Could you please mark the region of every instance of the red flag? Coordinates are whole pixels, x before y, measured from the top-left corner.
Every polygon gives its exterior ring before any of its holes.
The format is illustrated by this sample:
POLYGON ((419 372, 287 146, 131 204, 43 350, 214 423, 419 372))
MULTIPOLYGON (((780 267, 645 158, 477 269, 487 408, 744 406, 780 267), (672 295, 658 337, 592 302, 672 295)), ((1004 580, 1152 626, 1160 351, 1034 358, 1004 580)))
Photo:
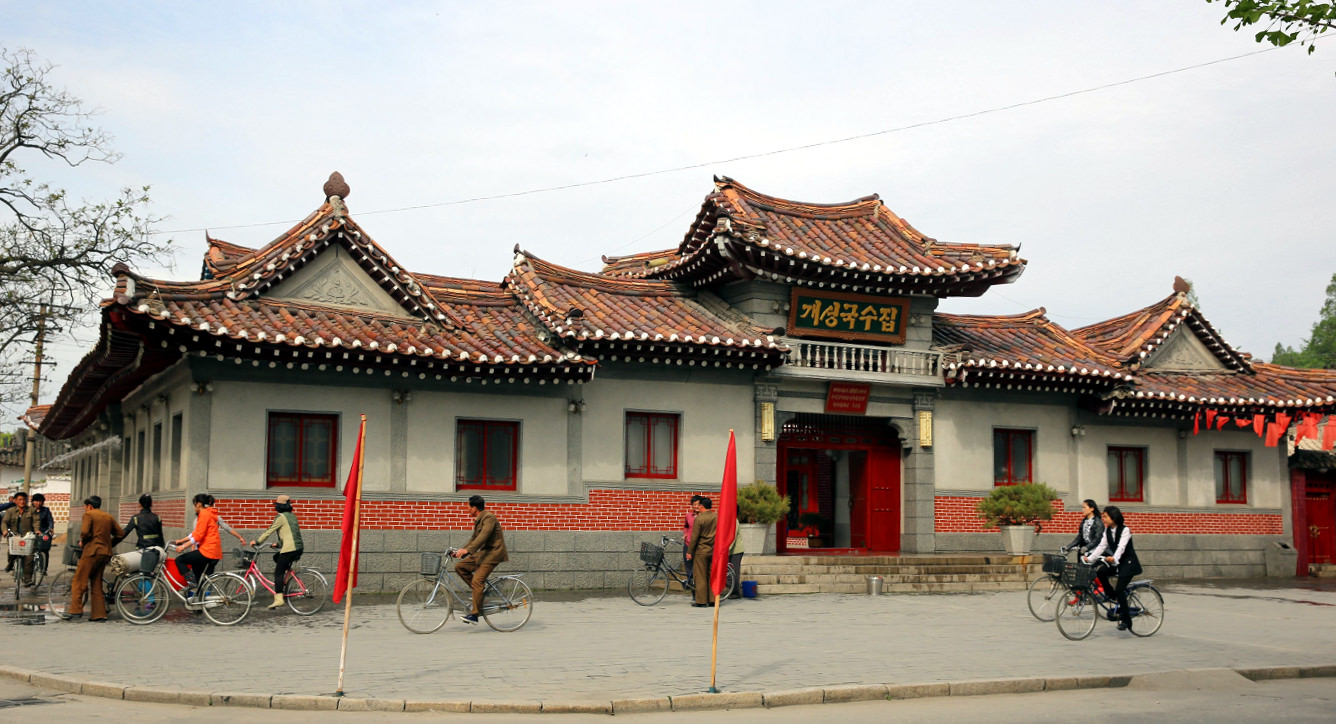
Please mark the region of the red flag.
POLYGON ((365 417, 363 415, 353 458, 351 462, 349 476, 345 486, 346 501, 341 526, 342 534, 338 566, 332 600, 336 603, 340 602, 347 591, 357 586, 357 575, 356 568, 358 551, 354 545, 354 540, 357 536, 358 508, 360 504, 360 497, 362 477, 362 452, 365 430, 365 417))
POLYGON ((1305 413, 1296 428, 1296 437, 1295 441, 1296 445, 1301 441, 1309 437, 1316 439, 1318 438, 1317 416, 1305 413))
POLYGON ((1214 422, 1217 412, 1209 409, 1205 411, 1205 427, 1209 430, 1214 426, 1214 422))
POLYGON ((1216 430, 1222 430, 1230 418, 1224 414, 1216 416, 1216 430))
POLYGON ((1268 447, 1276 447, 1287 428, 1275 422, 1268 423, 1265 439, 1265 445, 1268 447))
POLYGON ((1242 417, 1238 417, 1233 420, 1238 428, 1245 428, 1253 425, 1254 424, 1253 420, 1248 418, 1242 417))
POLYGON ((1199 434, 1200 425, 1202 413, 1199 409, 1194 416, 1194 425, 1193 434, 1195 435, 1199 434))
POLYGON ((1336 418, 1328 417, 1323 431, 1322 440, 1322 450, 1331 450, 1336 444, 1336 418))
POLYGON ((1265 416, 1259 413, 1254 415, 1253 422, 1254 432, 1260 437, 1264 435, 1265 423, 1265 416))
POLYGON ((726 458, 716 528, 710 585, 714 596, 720 595, 726 584, 730 549, 736 535, 737 521, 737 471, 735 438, 731 429, 726 458))
POLYGON ((1275 421, 1282 429, 1282 431, 1287 430, 1292 419, 1293 419, 1291 415, 1285 413, 1277 412, 1275 415, 1275 421))

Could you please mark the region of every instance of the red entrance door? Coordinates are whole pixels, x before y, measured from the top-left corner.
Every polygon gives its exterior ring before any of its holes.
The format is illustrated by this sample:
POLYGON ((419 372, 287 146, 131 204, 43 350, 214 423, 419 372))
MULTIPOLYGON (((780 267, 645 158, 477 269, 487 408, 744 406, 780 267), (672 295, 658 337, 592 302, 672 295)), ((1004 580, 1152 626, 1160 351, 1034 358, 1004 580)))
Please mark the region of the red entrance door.
POLYGON ((1306 493, 1306 499, 1309 542, 1311 555, 1310 562, 1316 564, 1331 564, 1336 563, 1336 523, 1336 501, 1333 500, 1332 487, 1328 485, 1319 487, 1309 486, 1306 493))
POLYGON ((894 552, 900 549, 900 464, 898 447, 881 446, 870 449, 867 482, 869 515, 868 522, 868 548, 874 551, 894 552))

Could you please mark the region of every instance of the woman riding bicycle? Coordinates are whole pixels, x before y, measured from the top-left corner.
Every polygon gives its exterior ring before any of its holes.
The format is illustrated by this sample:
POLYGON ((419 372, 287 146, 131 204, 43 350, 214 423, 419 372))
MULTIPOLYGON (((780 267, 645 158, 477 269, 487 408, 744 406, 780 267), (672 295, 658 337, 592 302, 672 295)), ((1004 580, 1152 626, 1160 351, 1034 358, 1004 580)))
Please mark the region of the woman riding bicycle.
POLYGON ((299 525, 296 517, 292 510, 290 496, 279 494, 275 500, 274 507, 277 514, 273 524, 260 536, 248 544, 254 548, 268 539, 270 535, 277 533, 279 538, 279 552, 274 555, 275 568, 274 579, 274 600, 267 608, 274 609, 284 606, 284 595, 286 576, 293 563, 301 558, 303 553, 303 544, 299 525))
POLYGON ((1143 572, 1133 544, 1131 532, 1124 524, 1123 514, 1117 506, 1107 506, 1101 516, 1105 527, 1102 541, 1082 560, 1092 564, 1099 562, 1105 564, 1097 568, 1096 575, 1106 591, 1112 591, 1117 600, 1120 620, 1117 630, 1129 630, 1131 626, 1131 614, 1127 599, 1127 587, 1132 578, 1143 572), (1117 574, 1116 586, 1110 587, 1110 577, 1117 574))
POLYGON ((1104 534, 1100 511, 1095 501, 1087 498, 1083 503, 1083 518, 1075 538, 1060 550, 1064 555, 1070 550, 1076 550, 1083 555, 1092 550, 1098 545, 1104 534))
POLYGON ((179 547, 193 545, 195 549, 179 556, 176 560, 178 567, 184 566, 189 570, 186 574, 188 587, 192 588, 191 598, 198 594, 198 584, 207 575, 213 572, 214 568, 223 557, 217 515, 213 507, 213 497, 201 492, 192 498, 197 517, 195 529, 190 535, 174 542, 179 547))

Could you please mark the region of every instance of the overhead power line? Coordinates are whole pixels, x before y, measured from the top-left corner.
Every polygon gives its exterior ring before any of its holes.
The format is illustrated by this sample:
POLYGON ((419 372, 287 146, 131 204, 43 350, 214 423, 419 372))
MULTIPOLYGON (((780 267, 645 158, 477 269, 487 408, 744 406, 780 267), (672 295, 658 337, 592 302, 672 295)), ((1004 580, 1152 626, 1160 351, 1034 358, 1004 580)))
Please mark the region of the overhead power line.
MULTIPOLYGON (((853 142, 1017 109, 1079 96, 1181 73, 1279 50, 1278 46, 1246 53, 1039 98, 926 121, 834 139, 815 142, 755 153, 641 172, 623 174, 605 178, 439 202, 359 212, 358 216, 366 216, 462 205, 608 184, 769 157, 822 147, 853 142)), ((204 231, 241 229, 298 223, 299 219, 232 225, 221 225, 153 232, 157 234, 169 234, 204 231)))

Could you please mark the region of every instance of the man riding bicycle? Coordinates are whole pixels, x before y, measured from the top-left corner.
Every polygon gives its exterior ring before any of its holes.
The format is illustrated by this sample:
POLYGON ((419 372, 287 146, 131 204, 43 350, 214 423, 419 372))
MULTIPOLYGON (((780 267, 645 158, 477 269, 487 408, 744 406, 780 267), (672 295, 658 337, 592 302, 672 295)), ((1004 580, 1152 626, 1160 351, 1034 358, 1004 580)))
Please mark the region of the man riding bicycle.
MULTIPOLYGON (((5 537, 14 536, 21 537, 29 533, 36 535, 40 529, 39 516, 28 504, 28 495, 23 492, 17 492, 14 497, 15 506, 6 510, 0 520, 0 530, 5 537)), ((32 585, 33 575, 33 556, 30 554, 22 557, 23 565, 23 585, 28 586, 32 585)))
POLYGON ((485 499, 479 495, 472 495, 468 501, 470 515, 475 519, 473 535, 469 542, 454 553, 455 557, 463 559, 455 567, 456 573, 472 590, 472 611, 461 618, 464 623, 474 624, 478 622, 487 577, 498 564, 508 561, 508 554, 501 526, 494 515, 485 509, 485 499))

